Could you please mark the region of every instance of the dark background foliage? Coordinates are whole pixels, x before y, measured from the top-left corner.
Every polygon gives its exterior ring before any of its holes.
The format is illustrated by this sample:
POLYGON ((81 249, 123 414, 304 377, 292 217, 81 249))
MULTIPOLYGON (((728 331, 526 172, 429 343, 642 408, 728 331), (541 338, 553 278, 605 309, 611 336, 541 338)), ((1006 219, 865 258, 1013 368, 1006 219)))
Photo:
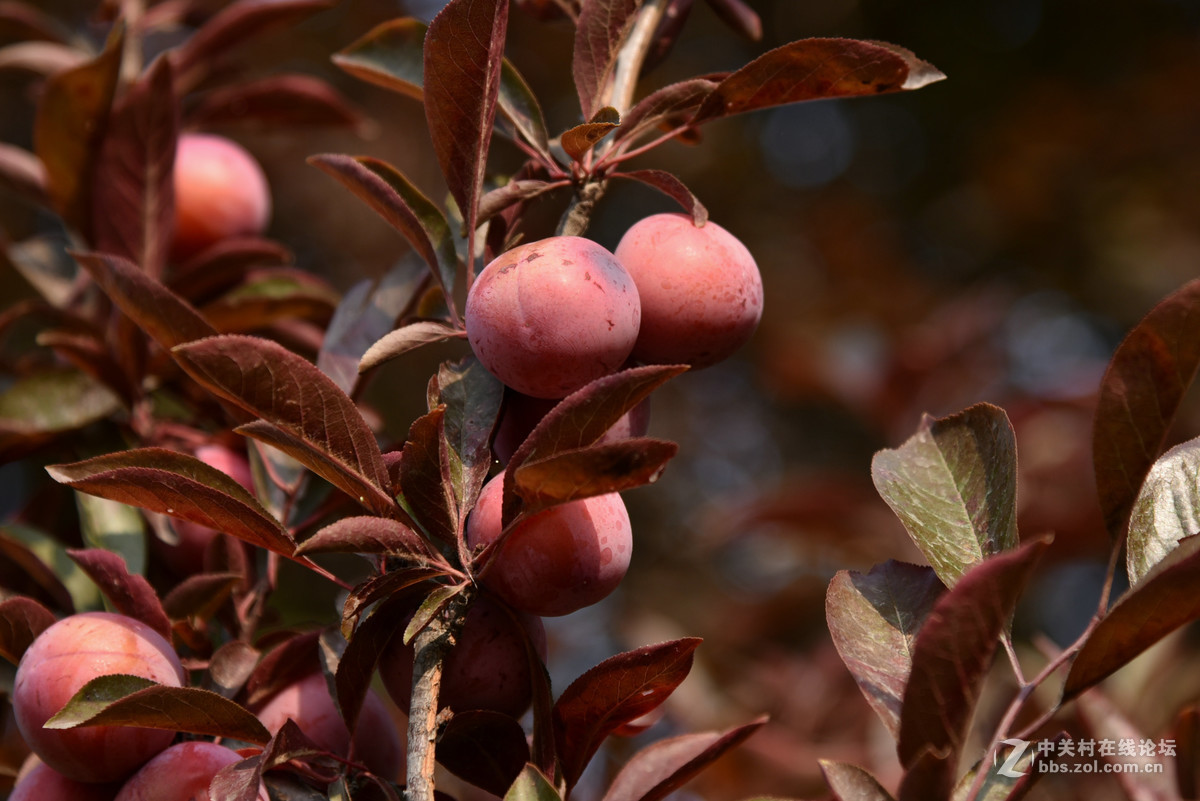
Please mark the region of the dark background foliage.
MULTIPOLYGON (((1122 334, 1166 293, 1195 276, 1200 256, 1200 7, 1196 0, 981 0, 751 1, 765 23, 763 43, 740 42, 699 3, 672 59, 648 76, 648 86, 737 66, 768 48, 805 36, 842 36, 900 43, 939 67, 950 79, 916 94, 789 106, 711 124, 698 143, 657 150, 653 165, 678 174, 708 207, 712 218, 744 240, 763 270, 767 301, 759 334, 736 360, 673 381, 655 396, 651 433, 684 445, 655 489, 629 493, 637 543, 631 576, 609 602, 553 624, 550 668, 561 683, 619 648, 686 635, 705 637, 694 671, 651 734, 727 727, 766 711, 772 722, 687 791, 705 799, 744 797, 754 791, 812 797, 825 793, 816 759, 829 758, 863 764, 889 785, 900 770, 885 734, 832 648, 823 613, 825 589, 834 571, 917 555, 870 482, 870 454, 906 439, 924 411, 940 417, 982 400, 1005 407, 1017 431, 1019 527, 1024 538, 1058 532, 1016 623, 1066 643, 1092 611, 1108 547, 1090 469, 1091 414, 1100 372, 1122 334)), ((382 275, 407 249, 401 238, 303 161, 322 151, 374 155, 395 164, 434 198, 445 195, 419 106, 333 69, 327 57, 381 21, 407 12, 428 19, 436 4, 348 0, 263 45, 254 61, 323 75, 366 110, 372 121, 362 132, 227 129, 263 160, 272 183, 276 211, 270 233, 294 249, 299 263, 345 290, 363 277, 382 275)), ((538 22, 513 11, 508 53, 541 98, 552 132, 580 122, 569 77, 570 25, 538 22)), ((1171 641, 1129 672, 1113 693, 1149 735, 1163 736, 1171 709, 1200 694, 1200 683, 1179 669, 1190 655, 1187 639, 1171 641), (1175 680, 1146 686, 1152 670, 1170 670, 1175 680)), ((463 345, 442 344, 403 356, 383 368, 367 398, 394 439, 423 408, 426 375, 463 345)), ((674 209, 671 200, 629 183, 606 197, 588 235, 611 247, 640 216, 674 209)), ((29 148, 31 102, 27 75, 0 71, 0 139, 29 148)), ((48 228, 49 220, 8 194, 0 193, 0 232, 16 241, 48 228)), ((0 468, 0 512, 46 479, 35 464, 0 468)), ((280 603, 295 619, 324 616, 332 603, 297 587, 280 603)), ((47 0, 42 6, 85 32, 92 1, 47 0)), ((1036 792, 1101 797, 1113 787, 1047 781, 1036 792)), ((6 299, 30 293, 11 268, 1 268, 0 291, 6 299)), ((491 166, 516 169, 520 154, 498 143, 491 166)), ((1174 442, 1200 429, 1194 406, 1186 407, 1174 442)), ((547 202, 542 223, 549 234, 560 208, 547 202)))

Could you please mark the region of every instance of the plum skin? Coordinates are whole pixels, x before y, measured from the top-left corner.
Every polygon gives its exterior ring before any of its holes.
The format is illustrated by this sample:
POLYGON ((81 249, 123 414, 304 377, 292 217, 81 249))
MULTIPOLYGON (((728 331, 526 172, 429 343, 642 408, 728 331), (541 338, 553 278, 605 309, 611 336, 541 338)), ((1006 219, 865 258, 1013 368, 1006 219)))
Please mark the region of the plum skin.
POLYGON ((558 236, 522 245, 497 256, 477 277, 468 294, 465 311, 466 334, 477 359, 500 381, 524 394, 540 398, 562 398, 591 381, 614 372, 624 364, 636 341, 642 314, 637 289, 628 272, 610 252, 594 242, 580 237, 558 236))
MULTIPOLYGON (((113 801, 209 801, 211 797, 209 790, 212 780, 220 770, 243 759, 235 750, 211 742, 194 741, 178 743, 164 750, 148 762, 127 780, 113 801)), ((268 801, 268 794, 264 785, 259 782, 258 801, 268 801)))
POLYGON ((185 133, 178 139, 174 167, 174 233, 170 250, 172 258, 177 261, 186 259, 227 238, 262 234, 269 221, 272 207, 269 185, 261 167, 251 154, 240 145, 224 137, 199 133, 185 133))
POLYGON ((169 643, 147 625, 123 615, 91 611, 64 618, 43 631, 23 654, 16 673, 12 700, 18 728, 37 757, 68 778, 88 782, 107 782, 123 778, 171 743, 175 733, 166 730, 118 726, 100 726, 69 729, 44 729, 43 724, 63 707, 85 683, 97 677, 112 674, 132 674, 169 686, 182 687, 186 679, 181 663, 169 643))
MULTIPOLYGON (((516 524, 479 579, 484 586, 515 608, 538 616, 562 616, 596 603, 609 595, 621 581, 628 569, 632 551, 632 529, 626 508, 619 494, 612 493, 569 502, 539 512, 516 524)), ((466 535, 468 548, 473 549, 496 540, 500 535, 504 474, 486 484, 467 522, 466 535)))
POLYGON ((86 783, 69 779, 33 756, 30 763, 23 765, 11 793, 8 797, 8 801, 112 801, 121 785, 114 783, 86 783))
MULTIPOLYGON (((351 737, 331 695, 324 675, 317 671, 284 688, 270 698, 257 713, 258 718, 272 734, 277 733, 287 719, 292 719, 314 743, 330 752, 344 757, 351 756, 351 737)), ((353 742, 353 759, 363 764, 375 775, 395 781, 404 766, 404 744, 395 723, 383 702, 373 691, 368 691, 360 713, 353 742)))
POLYGON ((614 253, 635 280, 642 305, 642 323, 632 357, 648 364, 687 364, 694 368, 706 367, 726 359, 749 340, 762 317, 763 291, 761 276, 752 255, 736 237, 712 221, 696 228, 690 216, 673 213, 647 216, 626 231, 614 253))
MULTIPOLYGON (((540 618, 506 610, 496 601, 481 594, 472 602, 454 646, 445 659, 438 706, 459 712, 478 709, 495 711, 515 718, 521 716, 530 705, 532 698, 530 667, 524 637, 529 637, 543 663, 548 655, 545 630, 540 618), (524 626, 526 634, 518 630, 518 625, 524 626)), ((386 689, 397 705, 407 711, 410 706, 415 650, 412 643, 403 644, 403 627, 398 627, 397 632, 381 654, 378 671, 386 689)))
MULTIPOLYGON (((200 571, 204 563, 204 557, 209 545, 219 532, 215 529, 190 521, 177 519, 171 522, 179 539, 175 545, 155 540, 158 551, 169 569, 177 575, 186 576, 200 571)), ((194 455, 204 463, 229 475, 250 493, 254 495, 254 486, 249 464, 245 456, 223 445, 213 443, 200 446, 195 449, 194 455)))

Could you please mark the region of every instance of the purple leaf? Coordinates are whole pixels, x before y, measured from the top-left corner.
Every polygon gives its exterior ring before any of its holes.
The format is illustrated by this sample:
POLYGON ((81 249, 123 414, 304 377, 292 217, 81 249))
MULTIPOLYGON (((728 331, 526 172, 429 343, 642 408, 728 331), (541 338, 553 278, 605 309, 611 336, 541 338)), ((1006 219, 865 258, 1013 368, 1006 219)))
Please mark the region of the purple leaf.
POLYGON ((585 4, 577 22, 573 53, 572 72, 578 93, 583 117, 589 119, 608 102, 603 96, 609 79, 615 68, 618 53, 632 26, 641 3, 640 0, 592 0, 585 4))
POLYGON ((899 736, 902 701, 912 666, 912 649, 919 630, 944 588, 931 568, 889 561, 864 574, 841 570, 831 582, 826 596, 826 617, 831 636, 839 654, 858 684, 862 693, 894 738, 899 736))
POLYGON ((92 230, 96 250, 128 258, 153 277, 162 277, 174 224, 174 186, 173 171, 179 124, 179 116, 169 58, 158 58, 144 77, 134 84, 115 107, 104 135, 94 170, 92 230))
POLYGON ((404 623, 404 618, 412 609, 412 600, 408 593, 397 592, 385 600, 360 619, 347 641, 347 645, 336 666, 335 682, 337 703, 349 731, 355 731, 358 717, 371 682, 380 655, 393 636, 400 636, 400 628, 404 623))
POLYGON ((48 466, 47 470, 54 479, 79 491, 186 520, 223 531, 249 543, 286 555, 291 555, 295 548, 285 529, 236 481, 224 472, 188 455, 159 448, 145 448, 104 455, 77 463, 48 466))
POLYGON ((213 692, 197 688, 163 686, 141 677, 128 675, 105 675, 92 680, 83 686, 62 709, 45 723, 45 728, 58 730, 86 726, 135 726, 223 737, 262 745, 270 739, 270 735, 254 715, 236 703, 213 692))
POLYGON ((603 797, 603 801, 659 801, 680 787, 731 749, 739 745, 766 723, 765 717, 751 723, 735 727, 724 732, 699 733, 680 736, 657 742, 634 755, 618 774, 603 797))
POLYGON ((103 549, 68 549, 67 554, 92 580, 117 612, 143 622, 159 634, 169 643, 172 639, 170 622, 157 594, 142 575, 130 574, 123 558, 117 554, 103 549))
POLYGON ((488 192, 480 199, 479 208, 478 223, 482 224, 516 203, 533 198, 555 188, 559 188, 559 184, 547 182, 542 180, 513 180, 503 186, 488 192))
POLYGON ((212 779, 209 789, 210 797, 220 798, 224 801, 259 801, 262 784, 262 770, 263 754, 257 754, 222 768, 212 779))
POLYGON ((657 708, 686 677, 692 666, 693 653, 701 641, 696 638, 687 638, 654 645, 645 646, 610 658, 584 673, 564 690, 553 708, 554 734, 564 779, 568 788, 573 786, 605 738, 618 727, 657 708))
POLYGON ((346 72, 365 81, 419 100, 423 99, 423 47, 427 26, 418 20, 410 18, 398 18, 380 24, 350 45, 332 56, 332 61, 346 72))
POLYGON ((213 335, 217 332, 192 306, 127 260, 118 256, 89 253, 73 253, 75 260, 84 267, 110 299, 135 323, 163 347, 168 349, 180 344, 213 335))
POLYGON ((502 63, 501 82, 498 99, 499 109, 504 119, 511 124, 512 130, 508 130, 508 125, 498 125, 500 130, 512 139, 522 138, 538 152, 546 162, 553 163, 544 116, 536 97, 523 77, 506 58, 502 63))
POLYGON ((89 219, 91 176, 99 142, 105 128, 117 82, 124 44, 124 27, 119 25, 110 36, 103 51, 93 59, 79 66, 58 73, 47 80, 37 110, 33 131, 34 151, 44 166, 49 195, 55 207, 67 223, 87 233, 89 219))
POLYGON ((322 326, 327 324, 338 301, 338 295, 327 282, 307 272, 294 268, 283 267, 258 270, 247 276, 244 282, 218 299, 204 306, 200 313, 221 333, 240 333, 269 328, 274 323, 287 320, 307 320, 322 326))
POLYGON ((453 288, 458 259, 449 225, 441 211, 402 174, 389 164, 374 158, 326 154, 309 157, 308 161, 342 183, 405 236, 418 254, 427 262, 449 305, 453 308, 453 288))
POLYGON ((609 133, 620 125, 620 116, 618 111, 610 106, 604 106, 589 118, 588 122, 573 127, 563 133, 560 138, 560 142, 563 149, 574 161, 581 161, 586 153, 609 133))
POLYGON ((796 41, 767 52, 725 78, 707 98, 691 120, 693 125, 736 114, 797 102, 838 97, 878 94, 919 88, 945 78, 941 72, 903 48, 884 43, 839 39, 814 38, 796 41))
POLYGON ((48 181, 45 168, 40 160, 32 152, 4 143, 0 143, 0 187, 13 192, 36 204, 43 205, 48 202, 48 181))
POLYGON ((698 108, 717 86, 720 81, 707 78, 696 78, 665 86, 653 92, 634 105, 625 116, 620 127, 614 135, 614 142, 634 141, 642 134, 698 108))
POLYGON ((202 620, 211 619, 243 580, 242 574, 222 572, 220 573, 201 573, 190 576, 174 586, 163 599, 162 607, 171 620, 183 620, 195 618, 202 620))
POLYGON ((954 786, 957 753, 941 753, 931 745, 922 749, 913 762, 906 770, 901 780, 897 796, 898 801, 926 801, 930 799, 950 799, 954 786))
POLYGON ((401 469, 401 487, 405 500, 416 519, 431 537, 446 543, 455 543, 457 536, 458 509, 449 484, 444 478, 444 470, 448 469, 444 445, 443 429, 444 409, 439 408, 413 422, 403 449, 403 459, 401 469))
POLYGON ((343 635, 349 638, 363 612, 375 602, 398 596, 416 585, 446 575, 445 569, 439 567, 419 566, 399 569, 371 578, 355 587, 349 594, 344 604, 342 629, 343 635))
POLYGON ((759 41, 762 37, 762 24, 758 14, 741 0, 707 0, 708 4, 725 23, 734 30, 751 41, 759 41))
POLYGON ((529 760, 530 753, 524 730, 518 722, 507 715, 487 710, 471 710, 455 714, 440 732, 437 747, 437 761, 454 775, 497 796, 503 796, 522 771, 529 760))
POLYGON ((826 783, 832 792, 836 801, 893 801, 892 797, 869 772, 855 765, 827 760, 820 760, 819 764, 826 783))
MULTIPOLYGON (((309 675, 320 667, 318 652, 320 632, 310 631, 289 636, 270 647, 259 662, 246 682, 246 703, 255 709, 280 690, 309 675)), ((267 649, 266 645, 259 644, 260 648, 267 649)))
POLYGON ((198 254, 187 262, 173 270, 166 286, 178 295, 194 303, 200 303, 214 298, 243 281, 251 269, 285 266, 293 261, 292 253, 280 243, 265 239, 250 237, 234 237, 221 240, 198 254))
POLYGON ((508 0, 451 0, 431 21, 425 40, 423 65, 425 112, 434 149, 451 194, 464 214, 467 231, 472 238, 477 225, 477 204, 481 192, 501 81, 501 68, 508 16, 508 0))
POLYGON ((1037 561, 1051 541, 1046 537, 989 558, 967 571, 957 584, 938 599, 918 632, 912 651, 912 665, 900 712, 898 754, 903 765, 910 769, 929 748, 942 757, 948 770, 954 770, 953 755, 961 752, 976 705, 1002 633, 1009 625, 1017 603, 1037 561))
POLYGON ((403 326, 390 332, 371 345, 363 355, 358 367, 360 373, 369 370, 402 354, 428 344, 454 338, 465 338, 466 334, 464 330, 440 321, 418 321, 403 326))
POLYGON ((1200 536, 1191 536, 1182 540, 1112 607, 1091 632, 1072 664, 1062 691, 1064 701, 1074 698, 1120 668, 1171 632, 1200 617, 1200 595, 1195 591, 1200 575, 1200 536))
POLYGON ((0 527, 0 586, 13 593, 26 596, 41 604, 66 614, 73 614, 75 610, 72 596, 56 573, 24 544, 6 533, 0 527))
POLYGON ((272 30, 289 28, 311 15, 333 6, 337 0, 239 0, 221 10, 192 35, 174 54, 178 90, 181 95, 196 87, 217 63, 231 50, 272 30))
POLYGON ((1103 516, 1110 536, 1115 539, 1121 535, 1145 477, 1162 450, 1165 439, 1181 403, 1200 366, 1200 334, 1193 322, 1200 307, 1200 280, 1192 280, 1157 305, 1126 337, 1114 354, 1101 381, 1093 431, 1094 470, 1103 516))
POLYGON ((13 664, 17 664, 25 651, 40 633, 56 622, 54 614, 41 604, 29 597, 17 596, 0 602, 0 655, 13 664))
POLYGON ((877 490, 904 524, 911 537, 944 583, 951 587, 965 571, 988 556, 1015 547, 1018 541, 1016 523, 1016 448, 1014 431, 1003 409, 987 404, 977 404, 955 415, 935 420, 926 414, 916 434, 898 448, 877 452, 872 462, 872 476, 877 490))
POLYGON ((708 212, 705 206, 692 193, 681 180, 672 174, 661 170, 651 169, 617 173, 614 177, 622 177, 638 181, 659 190, 678 202, 691 216, 696 227, 701 227, 708 221, 708 212))
POLYGON ((200 103, 185 114, 188 125, 196 127, 231 124, 248 124, 268 129, 319 126, 356 128, 363 132, 368 129, 367 120, 359 109, 331 84, 319 78, 302 74, 281 74, 222 87, 205 94, 200 103))
POLYGON ((381 554, 422 559, 433 556, 423 539, 410 527, 398 521, 383 517, 365 516, 355 516, 342 519, 323 528, 301 543, 297 549, 297 554, 328 553, 340 552, 344 553, 381 554))
MULTIPOLYGON (((176 359, 191 376, 217 394, 258 416, 294 440, 323 455, 344 473, 355 476, 387 497, 388 476, 377 441, 351 399, 324 374, 306 360, 271 341, 248 336, 223 335, 181 345, 173 349, 176 359)), ((332 483, 344 488, 345 481, 325 465, 305 463, 332 483)))
POLYGON ((561 503, 630 489, 657 481, 669 460, 678 452, 678 445, 672 442, 648 438, 632 438, 559 453, 544 459, 524 462, 513 474, 515 494, 521 498, 523 512, 528 515, 561 503))

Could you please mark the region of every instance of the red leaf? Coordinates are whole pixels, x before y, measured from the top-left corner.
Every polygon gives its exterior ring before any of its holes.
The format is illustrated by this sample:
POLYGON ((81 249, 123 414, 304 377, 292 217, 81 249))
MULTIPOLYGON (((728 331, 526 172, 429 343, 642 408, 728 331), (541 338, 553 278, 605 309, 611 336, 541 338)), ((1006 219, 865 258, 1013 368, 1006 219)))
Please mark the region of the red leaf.
POLYGON ((342 519, 323 528, 301 543, 296 554, 328 553, 337 552, 384 554, 406 557, 427 558, 432 555, 421 536, 408 526, 388 518, 368 516, 356 516, 342 519))
POLYGON ((752 41, 759 41, 762 36, 762 23, 757 13, 740 0, 707 0, 708 4, 727 25, 740 34, 752 41))
POLYGON ((197 86, 219 60, 235 47, 272 30, 291 27, 310 15, 334 6, 336 0, 238 0, 220 11, 191 36, 174 54, 177 84, 181 95, 197 86))
POLYGON ((77 490, 218 529, 257 546, 286 555, 291 555, 295 547, 285 529, 236 481, 224 472, 188 455, 159 448, 145 448, 104 455, 77 463, 48 466, 47 470, 56 480, 77 490))
POLYGON ((48 566, 24 544, 4 533, 0 533, 0 586, 17 594, 27 596, 44 605, 67 614, 73 614, 75 610, 72 597, 55 572, 48 566))
POLYGON ((699 107, 718 85, 720 81, 708 78, 696 78, 664 86, 648 95, 631 108, 623 118, 621 126, 614 135, 614 142, 637 139, 639 135, 699 107))
POLYGON ((440 408, 417 419, 412 425, 403 449, 403 458, 401 466, 401 487, 405 500, 416 519, 432 537, 447 543, 455 543, 457 536, 458 509, 448 481, 444 481, 444 466, 448 467, 444 450, 443 424, 444 410, 440 408))
POLYGON ((603 797, 603 801, 659 801, 680 787, 729 750, 739 745, 766 723, 765 717, 751 723, 735 727, 724 732, 698 733, 675 737, 657 742, 634 755, 618 774, 603 797))
POLYGON ((224 696, 232 698, 240 692, 253 673, 261 654, 256 648, 241 640, 230 640, 217 648, 210 659, 208 671, 215 689, 224 696))
POLYGON ((335 683, 338 706, 349 731, 355 731, 358 716, 367 693, 380 655, 393 636, 399 636, 405 617, 412 609, 411 599, 407 593, 396 593, 378 605, 360 620, 347 640, 347 645, 336 666, 335 683))
POLYGON ((842 39, 804 39, 771 50, 725 78, 708 97, 691 120, 695 124, 754 110, 803 101, 839 97, 876 94, 921 88, 945 77, 940 71, 902 48, 890 44, 842 39))
POLYGON ((246 682, 246 703, 255 709, 280 690, 319 669, 318 644, 321 632, 314 631, 296 634, 288 637, 265 653, 246 682))
POLYGON ((4 143, 0 143, 0 188, 4 188, 33 202, 42 205, 48 203, 48 181, 45 168, 40 160, 32 152, 4 143))
POLYGON ((520 723, 507 715, 487 710, 471 710, 455 714, 440 732, 437 747, 437 762, 459 778, 502 798, 529 761, 530 753, 525 733, 520 723))
POLYGON ((164 598, 162 606, 168 617, 173 620, 182 620, 196 618, 203 620, 210 619, 224 602, 230 598, 233 592, 244 578, 238 573, 220 572, 222 573, 201 573, 190 576, 172 588, 164 598))
POLYGON ((481 191, 499 92, 508 14, 508 0, 451 0, 431 21, 425 40, 423 69, 425 110, 434 149, 451 194, 465 215, 466 229, 472 237, 477 225, 477 204, 481 191))
MULTIPOLYGON (((306 360, 274 342, 249 336, 223 335, 181 345, 173 349, 176 359, 191 376, 217 394, 265 420, 285 434, 326 457, 345 474, 352 475, 390 499, 386 492, 389 480, 379 447, 374 436, 351 399, 326 376, 306 360)), ((346 482, 324 465, 304 462, 332 483, 343 488, 346 482)), ((351 491, 352 497, 361 498, 361 494, 351 491)))
POLYGON ((92 580, 117 612, 145 623, 163 637, 167 642, 171 642, 171 625, 157 594, 142 575, 130 574, 123 558, 114 552, 101 549, 68 549, 67 554, 92 580))
POLYGON ((319 78, 302 74, 282 74, 223 87, 204 94, 200 103, 185 114, 189 125, 199 127, 236 123, 249 124, 270 129, 310 126, 327 126, 355 128, 365 131, 368 126, 364 115, 341 93, 331 84, 319 78))
POLYGON ((361 373, 393 359, 402 354, 425 345, 450 339, 466 338, 466 331, 440 321, 417 321, 403 326, 390 332, 371 345, 363 355, 357 369, 361 373))
POLYGON ((214 335, 216 331, 192 306, 127 260, 118 256, 88 253, 73 253, 75 260, 84 267, 110 299, 143 330, 163 347, 168 349, 186 342, 214 335))
POLYGON ((521 498, 524 514, 530 514, 566 502, 630 489, 657 481, 669 460, 678 452, 678 446, 672 442, 648 438, 632 438, 559 453, 541 460, 524 462, 514 473, 514 491, 521 498))
POLYGON ((616 173, 614 177, 622 177, 638 181, 659 190, 678 202, 691 216, 696 227, 701 227, 708 221, 708 213, 706 208, 692 193, 681 180, 672 174, 665 171, 653 169, 616 173))
POLYGON ((251 269, 283 266, 292 262, 293 257, 290 251, 280 243, 270 240, 251 237, 236 237, 221 240, 201 252, 181 266, 173 270, 167 285, 173 292, 193 303, 200 303, 215 297, 241 282, 251 269))
POLYGON ((569 789, 573 786, 605 738, 618 727, 657 708, 683 680, 691 669, 694 651, 701 642, 698 638, 686 638, 656 645, 646 646, 610 658, 584 673, 566 688, 554 706, 553 715, 555 739, 564 779, 569 789))
POLYGON ((349 637, 353 629, 357 624, 362 612, 375 602, 397 596, 420 583, 446 575, 444 568, 425 566, 398 569, 374 577, 360 584, 348 595, 343 608, 342 634, 349 637))
POLYGON ((1093 431, 1094 466, 1098 493, 1108 532, 1115 539, 1121 535, 1145 477, 1159 454, 1181 403, 1200 366, 1200 333, 1193 321, 1200 306, 1200 280, 1190 281, 1160 303, 1131 331, 1117 349, 1101 381, 1093 431))
POLYGON ((574 44, 572 70, 584 119, 590 119, 608 100, 603 95, 616 63, 617 55, 631 28, 641 4, 641 0, 592 0, 585 4, 578 19, 574 44))
POLYGON ((944 761, 949 771, 955 767, 952 755, 959 753, 967 735, 972 716, 1001 634, 1006 630, 1017 603, 1037 561, 1051 541, 1048 537, 990 557, 968 570, 948 592, 939 597, 917 635, 912 651, 912 668, 904 694, 900 717, 898 753, 903 766, 910 767, 930 748, 941 757, 950 754, 944 761))
POLYGON ((173 170, 179 123, 178 109, 169 58, 158 58, 144 77, 137 82, 115 107, 102 142, 94 173, 92 228, 96 250, 130 259, 153 277, 162 276, 174 225, 174 191, 173 170))
POLYGON ((136 394, 128 375, 116 361, 109 344, 101 333, 88 328, 70 330, 52 329, 39 331, 36 340, 39 346, 52 348, 61 356, 117 394, 125 405, 132 407, 136 394))
POLYGON ((513 180, 508 183, 486 193, 479 201, 478 223, 482 224, 516 203, 533 198, 555 188, 559 188, 560 184, 537 180, 513 180))
POLYGON ((0 605, 0 655, 13 664, 17 664, 25 651, 41 632, 57 621, 54 614, 32 598, 17 596, 4 600, 0 605))
POLYGON ((827 760, 820 760, 819 764, 827 785, 833 793, 836 801, 893 801, 892 797, 869 772, 855 765, 827 760))

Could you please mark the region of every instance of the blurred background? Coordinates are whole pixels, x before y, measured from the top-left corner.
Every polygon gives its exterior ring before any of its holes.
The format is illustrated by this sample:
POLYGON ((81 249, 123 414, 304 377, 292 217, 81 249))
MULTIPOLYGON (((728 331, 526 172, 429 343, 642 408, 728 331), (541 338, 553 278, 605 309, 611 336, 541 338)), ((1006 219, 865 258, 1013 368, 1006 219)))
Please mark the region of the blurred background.
MULTIPOLYGON (((641 91, 699 74, 734 69, 767 49, 810 35, 882 40, 907 47, 945 72, 949 79, 914 93, 796 105, 709 124, 697 144, 671 143, 634 163, 677 173, 709 208, 712 218, 746 242, 764 275, 766 311, 755 339, 732 361, 676 379, 653 398, 651 434, 681 442, 681 452, 656 486, 627 493, 637 537, 633 569, 619 592, 601 606, 551 623, 551 671, 558 687, 614 651, 674 636, 704 636, 696 670, 645 737, 729 726, 769 712, 769 726, 678 797, 733 800, 755 793, 822 798, 818 758, 857 762, 893 788, 899 774, 892 744, 833 650, 824 621, 824 590, 835 571, 919 556, 870 483, 870 456, 911 436, 924 413, 941 417, 982 401, 1007 410, 1018 437, 1020 526, 1024 537, 1054 530, 1057 538, 1017 624, 1067 644, 1094 611, 1108 546, 1096 505, 1090 462, 1091 414, 1097 385, 1109 355, 1131 325, 1200 266, 1200 0, 1026 0, 823 0, 747 0, 764 21, 762 42, 741 40, 699 1, 671 57, 647 75, 641 91)), ((429 19, 440 3, 344 0, 336 7, 254 49, 246 71, 287 69, 323 75, 355 101, 376 123, 368 137, 347 131, 221 129, 260 157, 272 183, 276 213, 269 234, 294 249, 298 262, 344 291, 362 279, 382 276, 407 250, 402 238, 303 159, 321 151, 374 155, 395 164, 435 199, 445 196, 418 103, 351 79, 330 66, 329 56, 383 20, 403 14, 429 19)), ((541 22, 513 10, 508 53, 540 99, 553 134, 581 121, 569 75, 572 29, 567 21, 541 22)), ((1200 684, 1188 674, 1186 636, 1131 669, 1113 693, 1147 737, 1169 736, 1174 708, 1200 696, 1200 684), (1176 680, 1147 685, 1155 669, 1176 680)), ((386 437, 398 442, 423 405, 426 378, 438 362, 463 352, 438 344, 383 367, 366 400, 380 415, 386 437)), ((617 185, 601 205, 588 236, 612 248, 629 225, 649 213, 674 210, 672 202, 641 186, 617 185)), ((29 148, 32 100, 28 77, 0 72, 0 139, 29 148)), ((51 221, 14 198, 0 193, 0 229, 13 242, 46 230, 51 221)), ((67 25, 98 41, 92 1, 43 0, 67 25)), ((1044 797, 1109 797, 1116 785, 1045 781, 1044 797)), ((521 154, 498 140, 490 163, 499 174, 516 170, 521 154)), ((999 674, 995 698, 985 697, 978 722, 993 724, 1007 688, 999 674)), ((549 234, 566 199, 552 196, 537 206, 549 234)), ((0 284, 7 299, 31 292, 6 266, 0 284)), ((595 770, 595 785, 627 755, 618 743, 595 770)), ((1173 438, 1200 433, 1193 403, 1173 438)), ((9 469, 12 481, 40 481, 9 469)))

